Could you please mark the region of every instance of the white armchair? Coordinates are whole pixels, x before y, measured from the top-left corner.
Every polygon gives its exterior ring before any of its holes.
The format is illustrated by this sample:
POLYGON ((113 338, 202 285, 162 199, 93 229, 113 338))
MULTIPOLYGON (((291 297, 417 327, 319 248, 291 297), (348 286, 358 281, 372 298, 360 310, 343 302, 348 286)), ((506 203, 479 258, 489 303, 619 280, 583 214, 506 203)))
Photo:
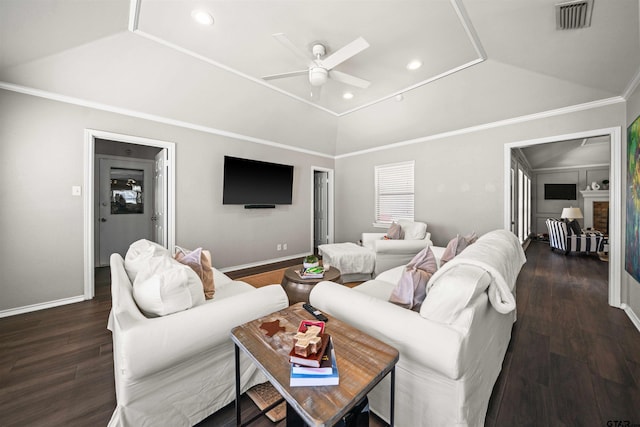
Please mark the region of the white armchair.
POLYGON ((407 264, 420 251, 426 247, 433 245, 430 232, 427 232, 427 224, 423 222, 418 222, 403 220, 398 221, 404 233, 404 239, 398 240, 384 240, 385 233, 362 233, 362 245, 374 251, 375 255, 375 259, 374 276, 375 276, 394 267, 407 264))

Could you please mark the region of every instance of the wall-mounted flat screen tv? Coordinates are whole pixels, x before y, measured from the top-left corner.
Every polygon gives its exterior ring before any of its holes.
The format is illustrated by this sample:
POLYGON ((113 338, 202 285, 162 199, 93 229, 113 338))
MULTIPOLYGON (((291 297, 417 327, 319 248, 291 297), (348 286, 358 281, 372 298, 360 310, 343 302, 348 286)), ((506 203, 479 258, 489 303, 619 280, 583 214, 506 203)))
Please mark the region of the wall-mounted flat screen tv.
POLYGON ((293 170, 293 166, 227 156, 224 156, 223 204, 228 205, 240 204, 246 207, 273 207, 273 205, 283 205, 292 204, 293 170))
POLYGON ((544 200, 577 200, 577 184, 550 184, 546 183, 548 184, 544 184, 544 200))

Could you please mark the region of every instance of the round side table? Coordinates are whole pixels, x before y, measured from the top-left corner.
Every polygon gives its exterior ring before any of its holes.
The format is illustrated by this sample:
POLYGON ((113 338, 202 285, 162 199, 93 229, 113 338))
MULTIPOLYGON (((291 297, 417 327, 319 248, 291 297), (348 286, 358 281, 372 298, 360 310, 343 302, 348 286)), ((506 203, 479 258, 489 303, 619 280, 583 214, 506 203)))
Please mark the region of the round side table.
POLYGON ((285 270, 284 276, 282 280, 281 285, 284 289, 289 299, 290 305, 300 302, 309 302, 309 295, 313 287, 318 283, 322 281, 330 281, 342 284, 341 276, 341 272, 333 266, 326 270, 325 270, 323 278, 318 278, 302 279, 298 273, 303 267, 302 265, 296 265, 285 270))

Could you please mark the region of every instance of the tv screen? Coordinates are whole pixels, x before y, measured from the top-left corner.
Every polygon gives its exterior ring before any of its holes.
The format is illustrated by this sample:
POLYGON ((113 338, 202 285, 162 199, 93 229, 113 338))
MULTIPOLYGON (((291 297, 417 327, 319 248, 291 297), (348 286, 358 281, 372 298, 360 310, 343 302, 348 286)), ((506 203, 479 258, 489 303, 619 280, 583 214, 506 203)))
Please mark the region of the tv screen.
POLYGON ((544 184, 545 195, 544 196, 545 200, 577 200, 577 184, 544 184))
POLYGON ((240 158, 224 156, 223 204, 228 205, 238 204, 243 205, 265 205, 292 204, 293 166, 240 158))

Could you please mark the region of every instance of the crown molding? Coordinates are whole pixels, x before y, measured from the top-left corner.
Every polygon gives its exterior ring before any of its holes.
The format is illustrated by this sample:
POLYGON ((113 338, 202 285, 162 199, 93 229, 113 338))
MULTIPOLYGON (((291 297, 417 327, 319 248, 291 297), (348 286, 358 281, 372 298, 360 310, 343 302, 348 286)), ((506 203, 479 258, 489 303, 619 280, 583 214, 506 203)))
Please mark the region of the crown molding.
POLYGON ((288 150, 326 158, 333 159, 333 155, 296 147, 272 141, 231 132, 180 120, 173 119, 161 116, 118 107, 65 95, 58 94, 51 92, 0 81, 0 89, 6 90, 65 103, 128 116, 142 119, 164 124, 198 131, 211 134, 288 150))
POLYGON ((640 83, 640 68, 639 68, 634 76, 628 84, 623 93, 622 97, 627 101, 634 92, 640 83))
POLYGON ((258 138, 178 120, 95 102, 42 90, 0 81, 0 89, 6 90, 79 106, 87 107, 109 112, 203 132, 216 135, 255 143, 335 160, 380 151, 471 133, 549 117, 562 115, 615 104, 627 101, 623 98, 618 96, 542 112, 488 123, 399 142, 339 155, 332 155, 288 145, 264 139, 258 138))
POLYGON ((570 166, 561 166, 555 167, 539 168, 531 169, 532 172, 548 172, 562 170, 572 169, 595 168, 601 168, 605 167, 609 168, 611 166, 610 163, 601 163, 599 164, 589 164, 570 166))
POLYGON ((587 110, 615 104, 627 101, 623 97, 617 96, 608 98, 556 109, 531 114, 497 121, 440 133, 385 145, 368 149, 356 151, 334 156, 338 159, 361 155, 373 152, 394 149, 399 147, 467 134, 520 123, 587 110))

